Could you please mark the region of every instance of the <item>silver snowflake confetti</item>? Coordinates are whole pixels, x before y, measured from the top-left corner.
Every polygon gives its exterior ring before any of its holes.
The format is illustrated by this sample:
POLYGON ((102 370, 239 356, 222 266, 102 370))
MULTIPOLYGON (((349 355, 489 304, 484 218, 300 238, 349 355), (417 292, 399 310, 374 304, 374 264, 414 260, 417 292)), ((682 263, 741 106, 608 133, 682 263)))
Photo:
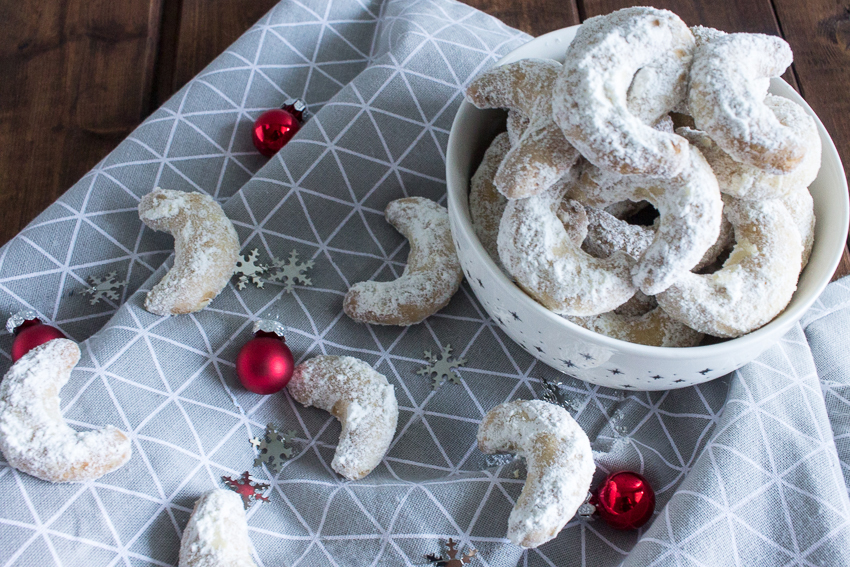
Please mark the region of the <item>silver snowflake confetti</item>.
POLYGON ((235 268, 234 275, 240 276, 236 283, 238 290, 243 290, 249 282, 254 284, 258 288, 263 288, 264 282, 260 277, 268 271, 269 266, 257 262, 259 255, 259 251, 255 247, 248 256, 240 255, 235 268))
POLYGON ((266 425, 266 429, 262 437, 256 438, 250 440, 251 444, 258 448, 259 453, 254 462, 255 468, 264 464, 274 473, 278 473, 284 460, 291 458, 293 454, 293 449, 289 446, 296 435, 296 431, 289 431, 285 433, 281 433, 276 426, 270 423, 266 425), (255 441, 259 442, 257 445, 255 441))
POLYGON ((485 456, 485 462, 488 468, 508 465, 509 464, 516 460, 516 456, 514 454, 506 453, 498 453, 485 456))
POLYGON ((444 381, 449 380, 456 384, 461 384, 460 376, 456 373, 455 369, 465 364, 468 359, 460 359, 452 360, 450 355, 452 348, 450 345, 446 345, 442 350, 440 354, 435 356, 430 349, 423 352, 430 365, 419 369, 415 374, 427 376, 434 374, 432 388, 433 390, 437 390, 444 381))
POLYGON ((269 280, 282 283, 286 292, 291 293, 296 283, 306 286, 311 286, 312 282, 305 272, 314 266, 314 260, 308 260, 302 263, 298 259, 298 254, 296 250, 292 250, 287 260, 273 258, 272 264, 268 271, 277 270, 274 274, 269 276, 269 280))
POLYGON ((120 297, 117 290, 127 285, 128 281, 118 281, 117 272, 113 271, 108 274, 104 277, 95 276, 91 276, 87 279, 92 286, 81 291, 81 293, 91 295, 90 304, 95 305, 102 299, 116 300, 120 297))
POLYGON ((567 398, 565 394, 565 387, 563 383, 558 381, 550 381, 545 378, 541 378, 544 390, 540 398, 549 403, 560 406, 570 412, 577 412, 580 408, 580 404, 575 400, 567 398))

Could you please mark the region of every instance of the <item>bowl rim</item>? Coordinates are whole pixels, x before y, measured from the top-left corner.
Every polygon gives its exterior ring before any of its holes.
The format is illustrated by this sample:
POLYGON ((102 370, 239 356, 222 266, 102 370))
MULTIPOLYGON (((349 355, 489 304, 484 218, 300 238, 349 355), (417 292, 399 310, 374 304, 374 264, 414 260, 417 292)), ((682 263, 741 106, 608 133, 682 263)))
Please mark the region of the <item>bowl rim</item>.
MULTIPOLYGON (((619 350, 628 350, 632 355, 670 360, 686 358, 722 357, 752 346, 772 344, 788 331, 818 299, 830 281, 841 259, 850 226, 850 198, 842 199, 840 215, 843 223, 842 245, 827 264, 829 276, 818 282, 807 299, 788 306, 776 317, 761 327, 744 335, 715 344, 690 347, 662 347, 637 344, 606 336, 584 328, 547 309, 527 294, 505 275, 486 251, 475 234, 469 213, 468 200, 469 179, 462 179, 460 184, 450 182, 456 177, 456 155, 461 147, 460 118, 467 113, 481 111, 464 99, 459 106, 450 131, 446 154, 447 203, 454 226, 459 226, 472 244, 475 253, 483 262, 483 266, 498 283, 517 296, 519 302, 557 326, 561 326, 585 340, 593 341, 602 346, 619 350), (451 214, 453 208, 457 214, 451 214)), ((831 158, 843 173, 842 163, 834 142, 819 118, 802 97, 782 79, 774 78, 771 82, 771 91, 777 88, 783 92, 779 95, 798 103, 814 118, 823 142, 821 164, 831 158)), ((494 66, 498 66, 528 57, 522 53, 533 46, 558 44, 563 51, 572 40, 579 24, 550 32, 526 42, 498 60, 494 66)), ((846 176, 842 174, 838 177, 845 195, 849 195, 846 176)))

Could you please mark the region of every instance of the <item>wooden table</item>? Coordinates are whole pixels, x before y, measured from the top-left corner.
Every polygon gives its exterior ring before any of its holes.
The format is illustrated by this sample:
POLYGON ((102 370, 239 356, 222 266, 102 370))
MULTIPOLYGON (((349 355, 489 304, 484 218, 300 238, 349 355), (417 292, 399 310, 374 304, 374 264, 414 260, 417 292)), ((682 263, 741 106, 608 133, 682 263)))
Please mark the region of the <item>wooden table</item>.
MULTIPOLYGON (((106 155, 147 116, 270 9, 279 0, 7 0, 0 3, 0 215, 0 243, 6 242, 106 155)), ((806 98, 833 137, 848 171, 850 155, 850 6, 834 0, 653 0, 652 5, 674 11, 690 25, 700 24, 732 32, 756 32, 780 35, 790 42, 796 61, 785 77, 806 98)), ((621 0, 466 0, 466 2, 534 36, 579 23, 584 19, 638 3, 621 0)), ((835 276, 850 274, 850 258, 847 250, 835 276)))

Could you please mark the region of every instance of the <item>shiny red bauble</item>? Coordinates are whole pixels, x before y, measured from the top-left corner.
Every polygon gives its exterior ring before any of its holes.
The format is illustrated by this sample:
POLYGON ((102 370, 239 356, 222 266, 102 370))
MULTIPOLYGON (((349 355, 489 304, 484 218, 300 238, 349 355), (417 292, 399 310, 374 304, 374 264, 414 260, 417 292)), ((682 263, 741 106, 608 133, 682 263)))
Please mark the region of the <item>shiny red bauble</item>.
POLYGON ((244 344, 236 358, 236 370, 239 380, 246 389, 257 394, 267 395, 278 392, 286 386, 292 376, 294 368, 294 358, 283 337, 271 332, 257 331, 254 337, 244 344))
POLYGON ((655 495, 647 480, 642 476, 636 473, 627 471, 610 474, 593 493, 589 503, 593 505, 602 520, 615 529, 626 530, 634 529, 642 526, 650 520, 655 508, 655 495))
POLYGON ((297 132, 300 128, 301 124, 294 114, 284 109, 272 109, 261 114, 254 123, 252 130, 252 140, 257 150, 266 157, 271 157, 281 149, 297 132))
POLYGON ((30 319, 25 321, 15 329, 15 338, 13 342, 11 352, 12 358, 12 362, 15 362, 26 354, 30 350, 51 340, 59 338, 66 338, 62 332, 54 327, 45 324, 37 319, 30 319))

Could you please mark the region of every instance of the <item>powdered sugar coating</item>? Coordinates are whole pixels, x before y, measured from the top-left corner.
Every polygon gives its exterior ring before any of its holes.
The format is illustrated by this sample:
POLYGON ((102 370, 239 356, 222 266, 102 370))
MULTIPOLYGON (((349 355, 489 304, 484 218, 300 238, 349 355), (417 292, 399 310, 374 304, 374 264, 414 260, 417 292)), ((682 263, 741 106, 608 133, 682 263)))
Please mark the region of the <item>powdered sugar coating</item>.
POLYGON ((814 233, 816 222, 813 199, 807 187, 803 186, 789 193, 784 197, 781 200, 790 214, 800 235, 803 250, 801 270, 807 265, 814 243, 814 233))
POLYGON ((240 496, 231 490, 217 489, 206 494, 196 501, 188 523, 184 529, 181 541, 178 567, 256 567, 251 555, 251 547, 244 508, 240 496))
POLYGON ((587 214, 584 206, 577 201, 569 199, 565 199, 560 202, 556 211, 556 214, 563 224, 569 240, 577 246, 581 246, 587 237, 589 224, 587 214))
POLYGON ((699 344, 704 335, 673 319, 658 306, 648 312, 640 315, 627 315, 611 312, 587 318, 575 317, 567 317, 570 321, 584 328, 609 337, 633 343, 662 347, 692 347, 699 344))
POLYGON ((23 472, 50 482, 67 482, 93 480, 120 467, 129 460, 132 452, 130 440, 124 433, 111 426, 96 430, 78 432, 67 425, 61 413, 59 391, 69 379, 72 370, 80 358, 80 349, 74 342, 66 339, 55 339, 33 349, 12 365, 0 384, 0 449, 10 465, 23 472))
POLYGON ((553 539, 573 516, 586 497, 595 469, 589 438, 566 410, 558 406, 539 400, 517 400, 496 406, 485 415, 478 429, 478 446, 483 453, 509 452, 525 457, 528 471, 524 487, 508 519, 507 537, 514 543, 525 548, 533 548, 553 539))
POLYGON ((777 175, 756 167, 737 161, 725 151, 704 132, 687 128, 681 128, 676 131, 698 148, 710 165, 718 180, 721 192, 742 199, 754 200, 774 198, 780 198, 802 187, 807 187, 814 181, 820 168, 822 151, 821 140, 814 119, 794 102, 784 98, 768 95, 763 104, 773 112, 779 122, 793 132, 797 140, 807 148, 804 159, 796 169, 790 173, 777 175))
POLYGON ((486 151, 481 163, 470 181, 469 208, 473 228, 477 237, 487 252, 494 260, 498 261, 498 253, 497 240, 500 221, 508 200, 496 189, 493 181, 496 171, 510 148, 510 142, 508 133, 502 133, 496 137, 486 151))
POLYGON ((743 335, 767 323, 785 308, 793 295, 801 265, 802 249, 801 239, 791 216, 780 200, 744 201, 724 196, 725 214, 734 227, 736 243, 730 256, 718 272, 702 275, 688 273, 664 292, 656 296, 659 305, 673 317, 690 327, 715 336, 731 338, 743 335))
POLYGON ((158 284, 148 292, 144 308, 157 315, 167 315, 191 313, 206 307, 227 284, 233 273, 237 263, 240 245, 235 229, 218 204, 209 196, 199 193, 191 193, 157 188, 142 198, 139 204, 139 217, 150 228, 172 234, 175 240, 175 263, 158 284))
POLYGON ((493 68, 476 77, 467 88, 467 99, 479 108, 506 108, 528 119, 528 123, 520 134, 515 130, 523 124, 514 124, 512 146, 499 167, 494 179, 495 185, 502 194, 512 199, 522 198, 539 193, 555 183, 569 171, 579 157, 578 153, 568 142, 552 118, 551 107, 552 87, 561 65, 553 60, 526 59, 493 68))
POLYGON ((630 224, 617 218, 605 211, 594 207, 586 206, 586 213, 588 220, 588 233, 582 248, 595 257, 606 258, 617 251, 621 251, 638 260, 650 245, 655 237, 655 233, 650 227, 630 224))
POLYGON ((325 355, 313 358, 297 366, 287 388, 294 399, 305 406, 313 406, 328 411, 341 422, 342 428, 337 448, 331 466, 338 473, 350 480, 358 480, 369 474, 380 462, 388 449, 396 430, 398 417, 398 406, 393 386, 389 384, 386 378, 366 363, 354 357, 325 355))
POLYGON ((791 63, 793 58, 789 45, 779 37, 756 34, 737 33, 722 35, 704 43, 695 51, 689 86, 689 109, 697 128, 706 132, 722 149, 736 160, 778 175, 789 173, 798 167, 805 157, 806 147, 790 128, 783 125, 764 103, 764 78, 779 77, 791 63))
POLYGON ((557 214, 561 198, 561 190, 551 189, 543 194, 525 199, 509 201, 501 221, 498 242, 499 255, 504 266, 526 292, 544 306, 557 313, 570 315, 589 316, 610 311, 628 300, 636 292, 629 273, 635 261, 620 251, 605 259, 595 259, 582 250, 579 243, 573 241, 557 214))
POLYGON ((553 118, 569 141, 591 162, 601 168, 624 174, 647 174, 673 176, 687 165, 686 141, 676 135, 654 129, 638 115, 644 115, 652 121, 678 106, 684 92, 683 86, 691 61, 694 39, 686 25, 672 12, 645 7, 635 7, 588 19, 583 23, 567 50, 565 62, 555 83, 552 101, 553 118), (627 96, 635 75, 641 67, 653 71, 638 79, 635 92, 637 115, 628 109, 627 96))
MULTIPOLYGON (((630 224, 613 216, 606 211, 586 206, 586 212, 588 220, 587 236, 582 245, 587 252, 596 257, 606 258, 616 251, 623 251, 636 260, 639 260, 652 243, 655 237, 655 228, 647 226, 630 224)), ((712 263, 734 243, 734 232, 731 224, 725 217, 721 216, 720 231, 716 241, 708 248, 701 259, 691 271, 697 271, 712 263)))
POLYGON ((447 305, 462 283, 463 273, 452 239, 447 210, 434 202, 421 197, 409 197, 390 202, 385 211, 386 220, 409 240, 410 248, 406 266, 401 276, 395 280, 388 282, 365 281, 352 285, 344 298, 343 307, 345 313, 355 321, 383 325, 410 325, 418 323, 447 305))
MULTIPOLYGON (((596 186, 594 194, 586 194, 586 204, 603 206, 625 199, 636 201, 647 200, 659 210, 660 217, 653 241, 643 254, 634 271, 634 284, 647 295, 654 295, 666 289, 684 274, 694 268, 712 244, 716 242, 719 236, 723 206, 716 178, 701 153, 692 147, 687 147, 688 165, 677 175, 670 179, 654 176, 624 176, 609 182, 610 174, 600 176, 605 180, 596 186)), ((593 178, 595 172, 588 170, 585 175, 593 178)))
POLYGON ((506 126, 511 146, 517 146, 523 134, 530 124, 530 120, 518 110, 509 110, 507 115, 506 126))

